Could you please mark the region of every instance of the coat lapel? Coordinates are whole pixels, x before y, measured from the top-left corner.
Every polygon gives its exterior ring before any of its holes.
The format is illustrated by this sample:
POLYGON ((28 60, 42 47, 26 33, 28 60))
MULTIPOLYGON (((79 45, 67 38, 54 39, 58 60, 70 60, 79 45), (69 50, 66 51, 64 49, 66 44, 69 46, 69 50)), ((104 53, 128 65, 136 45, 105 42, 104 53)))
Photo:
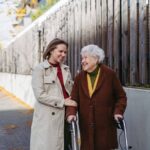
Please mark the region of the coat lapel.
POLYGON ((87 78, 87 74, 84 70, 82 73, 82 78, 81 76, 82 81, 81 79, 81 85, 85 94, 89 97, 90 97, 88 89, 87 78))
POLYGON ((104 82, 105 77, 104 73, 105 74, 103 65, 100 66, 101 71, 100 69, 100 74, 96 88, 93 94, 98 90, 101 88, 103 82, 104 82))
MULTIPOLYGON (((52 65, 50 64, 49 64, 48 60, 45 60, 43 63, 44 68, 49 70, 46 71, 50 71, 46 74, 50 74, 48 75, 52 74, 52 71, 55 78, 56 76, 57 78, 57 69, 53 69, 52 65)), ((60 66, 62 71, 64 86, 65 84, 69 74, 69 67, 63 64, 60 64, 60 66)))
POLYGON ((62 64, 61 67, 62 72, 63 76, 63 80, 64 84, 64 86, 66 82, 69 74, 69 67, 65 65, 62 64))

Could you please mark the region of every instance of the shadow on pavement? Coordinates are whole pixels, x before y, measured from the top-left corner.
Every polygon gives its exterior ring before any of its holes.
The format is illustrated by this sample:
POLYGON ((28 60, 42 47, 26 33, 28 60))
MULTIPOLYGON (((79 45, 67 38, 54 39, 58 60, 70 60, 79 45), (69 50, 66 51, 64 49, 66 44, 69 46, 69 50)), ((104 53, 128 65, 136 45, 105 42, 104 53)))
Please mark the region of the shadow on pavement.
MULTIPOLYGON (((33 110, 23 109, 17 109, 15 110, 0 110, 0 150, 29 150, 30 140, 30 133, 32 120, 33 110)), ((12 106, 7 106, 10 107, 12 106)))

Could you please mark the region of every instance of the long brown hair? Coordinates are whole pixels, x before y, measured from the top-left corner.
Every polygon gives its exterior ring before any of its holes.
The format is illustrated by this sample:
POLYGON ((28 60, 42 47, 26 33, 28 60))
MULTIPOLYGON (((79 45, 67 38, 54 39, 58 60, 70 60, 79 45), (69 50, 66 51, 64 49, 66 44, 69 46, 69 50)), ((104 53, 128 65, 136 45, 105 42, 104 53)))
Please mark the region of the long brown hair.
POLYGON ((66 45, 67 49, 68 47, 68 43, 63 40, 59 39, 60 38, 56 38, 52 40, 48 45, 43 55, 43 59, 49 59, 52 51, 58 46, 56 45, 62 44, 66 45))

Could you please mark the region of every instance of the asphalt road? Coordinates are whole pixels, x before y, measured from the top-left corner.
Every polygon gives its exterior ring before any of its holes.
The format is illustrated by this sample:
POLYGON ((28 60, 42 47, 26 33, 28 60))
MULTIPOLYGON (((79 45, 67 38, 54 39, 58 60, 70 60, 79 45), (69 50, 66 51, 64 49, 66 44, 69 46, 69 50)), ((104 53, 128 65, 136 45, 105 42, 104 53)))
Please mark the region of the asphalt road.
POLYGON ((0 90, 0 150, 29 150, 30 136, 31 125, 32 119, 33 110, 28 108, 18 101, 14 100, 16 99, 12 97, 7 94, 6 94, 0 90))

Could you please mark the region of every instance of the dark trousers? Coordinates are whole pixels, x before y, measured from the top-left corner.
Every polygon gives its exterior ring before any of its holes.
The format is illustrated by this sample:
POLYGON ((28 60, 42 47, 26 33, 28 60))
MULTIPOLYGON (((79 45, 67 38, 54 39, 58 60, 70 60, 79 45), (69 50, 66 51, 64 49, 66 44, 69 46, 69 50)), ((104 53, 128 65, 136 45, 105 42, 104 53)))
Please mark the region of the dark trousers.
POLYGON ((65 121, 64 128, 64 150, 71 150, 71 138, 70 125, 67 121, 65 121))

